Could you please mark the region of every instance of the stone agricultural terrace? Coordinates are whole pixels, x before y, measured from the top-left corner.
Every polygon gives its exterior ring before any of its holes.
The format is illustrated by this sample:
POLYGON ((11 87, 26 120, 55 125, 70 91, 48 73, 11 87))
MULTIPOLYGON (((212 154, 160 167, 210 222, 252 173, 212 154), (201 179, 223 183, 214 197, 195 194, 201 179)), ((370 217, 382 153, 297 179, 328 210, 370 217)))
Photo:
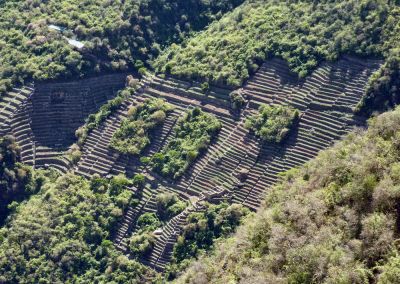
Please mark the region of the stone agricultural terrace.
POLYGON ((264 63, 256 74, 239 90, 246 98, 246 105, 239 114, 232 112, 229 105, 229 95, 232 90, 214 87, 205 95, 199 84, 161 76, 148 76, 141 81, 141 88, 100 126, 91 132, 82 147, 82 157, 76 165, 70 164, 62 154, 74 141, 74 132, 89 114, 95 112, 106 100, 115 96, 116 91, 124 87, 125 75, 110 75, 72 82, 37 85, 15 90, 1 100, 0 131, 13 133, 22 149, 22 160, 35 167, 52 166, 62 172, 71 171, 88 178, 95 173, 105 177, 122 173, 130 177, 137 173, 143 173, 149 182, 144 190, 138 205, 128 208, 113 238, 116 248, 127 253, 127 239, 135 232, 137 219, 143 212, 156 212, 156 195, 161 192, 173 192, 190 204, 183 212, 173 218, 163 227, 152 251, 142 262, 162 272, 169 262, 174 244, 189 213, 204 210, 200 201, 240 203, 256 211, 265 192, 278 181, 280 173, 301 165, 316 156, 319 151, 330 146, 353 128, 365 125, 365 119, 354 115, 353 110, 362 97, 369 77, 380 65, 381 61, 345 57, 334 63, 324 63, 305 79, 301 80, 291 73, 286 63, 279 59, 273 59, 264 63), (196 106, 215 115, 223 124, 222 130, 208 149, 178 181, 163 179, 141 163, 138 157, 123 155, 108 148, 111 137, 127 114, 129 107, 152 97, 164 98, 176 107, 159 129, 150 146, 146 148, 142 156, 150 156, 162 148, 171 138, 175 124, 185 111, 196 106), (260 104, 290 105, 300 111, 299 124, 281 145, 263 143, 244 128, 245 119, 255 113, 260 104), (242 172, 247 174, 245 180, 238 178, 242 172), (9 126, 4 122, 10 119, 9 126))

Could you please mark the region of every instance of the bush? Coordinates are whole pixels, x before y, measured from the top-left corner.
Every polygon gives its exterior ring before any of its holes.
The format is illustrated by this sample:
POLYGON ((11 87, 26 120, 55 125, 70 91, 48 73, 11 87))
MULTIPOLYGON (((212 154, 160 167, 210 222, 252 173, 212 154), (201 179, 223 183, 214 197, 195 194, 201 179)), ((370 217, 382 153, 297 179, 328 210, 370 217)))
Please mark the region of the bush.
POLYGON ((132 256, 136 258, 138 258, 143 257, 147 255, 151 252, 153 248, 155 243, 155 239, 153 235, 150 233, 141 233, 143 234, 134 235, 130 238, 129 243, 129 250, 132 256))
POLYGON ((139 189, 143 189, 145 185, 146 179, 144 175, 139 173, 140 174, 135 174, 135 176, 134 176, 132 181, 134 186, 138 188, 139 189))
POLYGON ((243 108, 244 107, 246 102, 243 96, 238 92, 234 91, 235 92, 231 92, 229 96, 230 96, 230 101, 231 107, 232 109, 237 111, 243 108))
POLYGON ((158 218, 155 213, 144 213, 138 218, 137 222, 137 226, 138 230, 151 231, 157 229, 161 224, 158 218))
POLYGON ((162 193, 157 195, 157 213, 160 219, 160 220, 165 221, 169 220, 183 211, 186 207, 187 206, 185 202, 180 200, 176 194, 172 193, 162 193))
POLYGON ((37 187, 35 184, 35 180, 31 168, 20 163, 20 150, 13 136, 5 136, 0 139, 0 216, 0 223, 2 223, 10 211, 7 209, 8 205, 15 201, 21 201, 37 191, 37 187))
POLYGON ((222 126, 222 124, 212 115, 204 112, 199 108, 195 108, 187 112, 182 118, 178 120, 177 124, 174 129, 174 133, 175 135, 163 149, 152 157, 150 164, 154 170, 164 176, 176 179, 183 175, 183 174, 202 152, 206 150, 211 141, 212 138, 216 136, 222 126))
POLYGON ((172 106, 161 99, 149 99, 128 110, 128 117, 122 121, 119 129, 114 133, 110 142, 110 148, 111 148, 125 154, 137 155, 140 154, 143 149, 150 144, 150 132, 157 126, 164 122, 165 119, 168 112, 172 111, 172 106))
POLYGON ((251 117, 246 120, 245 126, 252 131, 263 140, 267 142, 280 143, 286 138, 297 121, 299 116, 299 112, 289 107, 283 106, 272 106, 262 105, 259 109, 259 113, 256 115, 251 117))
POLYGON ((225 237, 234 232, 235 228, 239 225, 243 217, 249 214, 249 210, 241 205, 237 204, 228 205, 226 202, 218 205, 206 204, 207 208, 204 212, 190 214, 187 219, 188 223, 184 228, 182 233, 174 247, 172 263, 168 272, 171 277, 181 270, 185 265, 187 260, 188 260, 199 255, 200 251, 205 250, 209 250, 213 245, 216 239, 225 237))

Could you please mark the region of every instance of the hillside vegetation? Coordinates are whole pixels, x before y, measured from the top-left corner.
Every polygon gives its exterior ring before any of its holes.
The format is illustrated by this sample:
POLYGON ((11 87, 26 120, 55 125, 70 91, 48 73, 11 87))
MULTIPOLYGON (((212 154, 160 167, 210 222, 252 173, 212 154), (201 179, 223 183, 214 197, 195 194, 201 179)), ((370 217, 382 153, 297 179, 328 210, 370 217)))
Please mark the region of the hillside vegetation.
POLYGON ((190 39, 182 45, 173 44, 162 53, 154 62, 156 70, 173 74, 178 76, 195 79, 201 79, 220 84, 239 86, 255 71, 265 58, 276 56, 281 57, 286 60, 293 71, 304 77, 323 60, 335 60, 342 54, 348 53, 366 56, 388 56, 389 51, 398 45, 399 36, 400 10, 395 1, 371 0, 358 1, 354 0, 348 1, 295 1, 249 0, 231 12, 226 14, 220 21, 214 22, 206 29, 190 39))
POLYGON ((211 21, 220 18, 223 13, 240 4, 242 0, 227 0, 207 1, 147 0, 109 1, 105 0, 73 1, 26 1, 14 1, 0 2, 0 93, 13 84, 29 79, 43 80, 74 76, 111 70, 125 70, 129 68, 141 69, 145 65, 147 60, 156 57, 160 51, 161 47, 172 42, 179 42, 193 31, 201 29, 211 21), (67 43, 63 36, 70 38, 76 38, 86 44, 83 53, 75 49, 67 43), (66 29, 63 35, 48 28, 48 24, 54 24, 66 29))
POLYGON ((140 154, 143 149, 151 143, 149 133, 157 126, 163 123, 166 118, 168 112, 172 111, 172 106, 167 103, 162 99, 146 99, 144 102, 130 108, 128 112, 128 117, 122 121, 119 129, 114 133, 110 143, 110 147, 122 153, 135 155, 140 154))
POLYGON ((290 132, 299 116, 299 112, 290 107, 280 106, 275 106, 261 105, 257 114, 250 117, 246 120, 245 126, 252 131, 265 142, 277 143, 281 143, 287 136, 290 132))
POLYGON ((253 220, 248 220, 228 242, 220 243, 213 256, 201 258, 176 283, 381 283, 398 283, 400 278, 398 238, 399 234, 400 170, 400 108, 370 120, 368 131, 354 133, 331 149, 323 152, 315 159, 298 170, 292 170, 285 174, 284 180, 267 193, 264 205, 253 220))
POLYGON ((94 176, 90 182, 82 178, 70 174, 57 178, 47 177, 39 194, 34 195, 27 203, 19 206, 17 212, 6 226, 0 230, 0 283, 127 283, 131 281, 140 281, 147 274, 153 273, 134 260, 130 260, 117 251, 108 239, 124 209, 133 199, 132 192, 125 187, 131 182, 122 176, 115 177, 108 181, 94 176))
POLYGON ((20 158, 20 149, 16 143, 14 137, 10 136, 0 137, 0 225, 7 216, 12 202, 22 201, 24 198, 37 191, 35 180, 33 177, 31 168, 22 164, 20 158))
POLYGON ((218 133, 222 126, 222 124, 214 115, 207 113, 197 107, 187 112, 186 112, 184 116, 177 121, 177 124, 174 128, 174 136, 163 149, 155 154, 151 159, 150 163, 153 169, 163 175, 170 178, 176 179, 182 175, 197 158, 201 153, 205 151, 211 142, 211 141, 218 133))

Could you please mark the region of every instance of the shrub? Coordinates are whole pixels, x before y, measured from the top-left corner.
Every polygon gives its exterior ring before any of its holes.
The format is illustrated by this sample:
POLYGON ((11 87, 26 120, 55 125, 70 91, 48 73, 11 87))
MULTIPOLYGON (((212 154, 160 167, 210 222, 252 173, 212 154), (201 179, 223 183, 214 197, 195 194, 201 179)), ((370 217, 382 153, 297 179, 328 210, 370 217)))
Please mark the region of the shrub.
POLYGON ((0 138, 0 217, 0 223, 2 223, 9 213, 7 206, 14 201, 21 201, 37 191, 37 188, 35 184, 35 179, 32 171, 30 167, 21 164, 20 149, 16 142, 14 136, 6 136, 0 138))
POLYGON ((150 233, 143 233, 136 235, 136 234, 132 236, 129 240, 129 250, 131 254, 132 255, 137 258, 143 257, 150 253, 152 250, 154 246, 155 240, 154 236, 150 233))
POLYGON ((230 96, 230 100, 231 108, 234 110, 239 110, 243 108, 246 102, 245 101, 244 97, 239 92, 233 91, 235 92, 231 92, 229 96, 230 96))
POLYGON ((138 188, 139 189, 143 189, 145 185, 146 180, 145 175, 138 173, 139 174, 135 174, 135 176, 134 176, 132 181, 134 186, 138 188))
POLYGON ((177 124, 174 129, 174 136, 164 148, 153 156, 150 163, 153 169, 164 176, 176 179, 182 175, 202 152, 207 148, 210 143, 212 138, 216 136, 222 125, 213 115, 204 112, 199 108, 195 108, 187 112, 182 118, 178 120, 177 124))
POLYGON ((206 204, 207 209, 203 212, 190 214, 187 219, 188 223, 184 228, 182 233, 174 247, 173 254, 172 264, 169 271, 170 277, 174 275, 185 266, 186 261, 194 257, 198 256, 199 252, 203 250, 209 250, 218 238, 226 237, 230 234, 234 232, 235 228, 239 225, 243 217, 249 214, 249 210, 241 205, 237 204, 228 205, 226 202, 218 205, 206 204))
POLYGON ((135 155, 140 154, 145 147, 150 144, 150 131, 162 123, 166 119, 166 114, 172 110, 172 106, 161 99, 149 99, 128 110, 128 117, 122 121, 119 129, 114 133, 110 142, 110 148, 111 148, 125 154, 135 155))
POLYGON ((176 194, 172 193, 162 193, 157 195, 157 213, 161 221, 166 221, 177 215, 183 211, 186 207, 186 203, 180 200, 176 194))
POLYGON ((142 230, 149 231, 154 230, 161 225, 161 224, 158 218, 155 213, 144 213, 138 218, 137 222, 137 226, 138 230, 142 230))
POLYGON ((245 126, 252 131, 264 141, 274 143, 281 143, 288 135, 290 131, 295 124, 299 116, 299 112, 289 107, 283 106, 272 106, 262 105, 259 109, 259 114, 252 116, 246 120, 245 126))

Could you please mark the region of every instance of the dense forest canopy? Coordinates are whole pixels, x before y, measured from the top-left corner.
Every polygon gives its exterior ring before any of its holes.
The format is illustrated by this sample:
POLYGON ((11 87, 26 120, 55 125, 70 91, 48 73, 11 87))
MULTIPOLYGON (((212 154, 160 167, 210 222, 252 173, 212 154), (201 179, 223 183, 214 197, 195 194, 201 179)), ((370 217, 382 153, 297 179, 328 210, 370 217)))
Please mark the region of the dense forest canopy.
POLYGON ((212 20, 220 18, 223 13, 240 4, 243 0, 224 0, 210 1, 146 0, 110 1, 106 0, 74 1, 36 1, 6 1, 0 8, 0 93, 13 84, 29 79, 43 80, 83 75, 89 73, 111 70, 125 70, 129 68, 138 69, 146 65, 147 60, 152 59, 159 54, 160 50, 163 46, 172 42, 179 42, 187 35, 202 28, 212 20), (85 43, 84 53, 76 50, 66 42, 64 37, 75 38, 85 43), (48 28, 49 23, 66 29, 63 34, 48 28))
POLYGON ((131 182, 124 177, 118 176, 110 180, 93 177, 91 181, 70 174, 58 178, 46 177, 40 192, 32 197, 27 203, 19 206, 17 212, 6 226, 0 230, 0 282, 5 283, 125 283, 132 281, 142 281, 146 275, 150 276, 152 272, 134 260, 130 260, 115 249, 112 243, 109 239, 113 229, 127 204, 132 200, 132 192, 126 187, 131 182))
POLYGON ((11 203, 21 201, 31 194, 37 192, 37 185, 40 184, 40 179, 33 178, 33 174, 31 168, 22 164, 20 158, 20 149, 16 142, 14 137, 10 136, 0 137, 0 224, 2 224, 10 210, 11 203))
POLYGON ((263 208, 257 213, 257 217, 240 228, 233 238, 220 244, 213 256, 199 259, 177 283, 266 283, 262 280, 268 279, 268 283, 398 283, 400 275, 398 237, 399 233, 400 167, 400 107, 394 111, 385 113, 370 121, 368 131, 353 133, 334 147, 321 153, 319 157, 299 169, 289 171, 285 176, 284 181, 268 191, 263 208))
POLYGON ((163 52, 154 62, 156 70, 188 78, 201 79, 220 84, 239 86, 254 72, 265 58, 276 56, 281 57, 288 62, 293 71, 304 77, 323 60, 335 60, 342 54, 355 54, 363 56, 375 56, 382 57, 387 56, 389 51, 398 45, 400 18, 400 9, 398 1, 370 0, 334 1, 294 1, 250 0, 226 15, 219 21, 214 22, 205 30, 190 39, 182 45, 173 44, 163 52))

